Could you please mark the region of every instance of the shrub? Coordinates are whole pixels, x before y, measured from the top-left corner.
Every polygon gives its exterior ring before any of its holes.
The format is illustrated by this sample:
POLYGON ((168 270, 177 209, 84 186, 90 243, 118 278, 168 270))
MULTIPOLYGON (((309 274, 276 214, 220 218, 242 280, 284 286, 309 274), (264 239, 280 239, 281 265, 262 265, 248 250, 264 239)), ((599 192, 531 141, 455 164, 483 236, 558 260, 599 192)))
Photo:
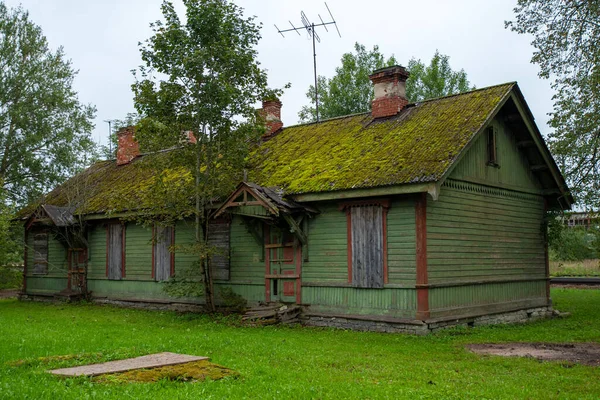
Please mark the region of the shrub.
POLYGON ((596 250, 597 236, 594 231, 588 231, 583 228, 566 228, 560 230, 555 239, 550 241, 550 256, 552 260, 569 261, 578 261, 586 259, 597 258, 596 250))
POLYGON ((21 267, 9 266, 0 266, 0 289, 15 289, 20 288, 22 284, 23 274, 21 267))

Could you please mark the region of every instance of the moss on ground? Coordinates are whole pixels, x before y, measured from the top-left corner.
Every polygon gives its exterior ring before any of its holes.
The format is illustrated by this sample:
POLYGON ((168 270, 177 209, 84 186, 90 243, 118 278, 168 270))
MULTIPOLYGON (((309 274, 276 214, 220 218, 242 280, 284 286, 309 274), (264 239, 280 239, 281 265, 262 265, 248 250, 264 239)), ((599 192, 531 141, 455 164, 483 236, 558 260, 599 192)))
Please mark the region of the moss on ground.
POLYGON ((120 373, 108 374, 102 375, 92 378, 94 382, 105 383, 110 383, 157 382, 161 380, 165 380, 183 382, 192 382, 203 381, 207 379, 214 380, 218 380, 227 377, 239 377, 238 373, 227 368, 213 363, 207 360, 193 362, 149 369, 141 369, 128 371, 120 373))

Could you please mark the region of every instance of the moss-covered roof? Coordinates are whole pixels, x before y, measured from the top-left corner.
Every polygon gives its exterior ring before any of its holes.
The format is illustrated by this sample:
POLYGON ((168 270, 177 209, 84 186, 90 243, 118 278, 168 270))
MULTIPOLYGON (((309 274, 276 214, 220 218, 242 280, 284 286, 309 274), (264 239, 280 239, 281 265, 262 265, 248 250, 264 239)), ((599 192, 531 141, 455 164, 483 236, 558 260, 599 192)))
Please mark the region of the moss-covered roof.
MULTIPOLYGON (((438 181, 458 158, 461 152, 483 126, 515 84, 508 83, 474 91, 409 105, 394 117, 374 120, 369 113, 337 118, 321 122, 288 127, 255 149, 250 158, 252 166, 248 178, 261 186, 282 188, 286 194, 308 193, 438 181)), ((156 190, 152 169, 141 167, 144 162, 152 162, 154 155, 139 157, 128 164, 119 166, 112 160, 98 162, 52 191, 42 200, 42 204, 75 207, 78 214, 92 214, 128 210, 131 205, 142 204, 148 190, 156 190)), ((186 170, 165 171, 160 178, 166 193, 159 193, 163 198, 171 196, 166 192, 185 197, 192 182, 191 174, 186 170)), ((38 205, 30 205, 18 214, 23 217, 30 215, 38 205)))
POLYGON ((409 105, 397 115, 388 119, 374 120, 369 113, 337 118, 321 122, 284 128, 280 133, 260 146, 252 155, 253 168, 249 178, 264 186, 278 186, 284 188, 287 194, 294 194, 437 181, 457 159, 464 148, 485 123, 505 96, 509 95, 514 83, 508 83, 460 94, 409 105))

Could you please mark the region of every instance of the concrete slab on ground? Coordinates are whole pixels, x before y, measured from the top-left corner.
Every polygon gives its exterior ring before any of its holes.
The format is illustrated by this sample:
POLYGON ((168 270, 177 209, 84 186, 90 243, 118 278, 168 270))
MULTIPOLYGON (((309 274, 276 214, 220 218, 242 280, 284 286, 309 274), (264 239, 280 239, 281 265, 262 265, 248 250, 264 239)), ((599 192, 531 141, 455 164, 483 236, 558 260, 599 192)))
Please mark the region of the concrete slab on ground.
POLYGON ((208 357, 187 355, 168 352, 153 354, 139 357, 101 363, 68 368, 57 369, 48 371, 53 374, 63 376, 94 376, 112 373, 124 372, 129 370, 153 368, 165 366, 181 364, 209 359, 208 357))

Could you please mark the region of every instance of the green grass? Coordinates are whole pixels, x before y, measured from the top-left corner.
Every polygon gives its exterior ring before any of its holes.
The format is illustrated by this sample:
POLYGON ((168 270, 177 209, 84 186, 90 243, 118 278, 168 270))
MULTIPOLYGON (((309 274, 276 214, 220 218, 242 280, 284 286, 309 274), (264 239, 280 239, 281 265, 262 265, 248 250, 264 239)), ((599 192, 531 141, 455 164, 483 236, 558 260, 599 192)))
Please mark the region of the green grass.
POLYGON ((600 259, 585 259, 587 260, 575 261, 550 261, 550 275, 553 277, 570 276, 585 277, 587 276, 592 277, 596 277, 600 276, 600 259))
POLYGON ((555 289, 552 293, 556 309, 572 312, 571 317, 521 325, 455 329, 424 337, 304 328, 271 327, 253 328, 233 326, 232 319, 215 319, 195 315, 121 309, 91 305, 57 305, 0 300, 0 398, 61 399, 101 399, 150 398, 154 399, 217 398, 406 398, 410 399, 427 398, 520 398, 541 399, 558 398, 597 399, 600 395, 600 368, 539 361, 523 358, 507 358, 475 355, 465 350, 463 345, 471 343, 523 341, 574 342, 600 342, 600 290, 555 289), (239 372, 241 377, 195 383, 161 381, 157 383, 119 384, 96 383, 86 378, 60 379, 45 373, 46 369, 128 357, 163 351, 209 356, 216 363, 239 372), (65 358, 55 357, 46 363, 36 358, 71 354, 80 356, 65 358))

